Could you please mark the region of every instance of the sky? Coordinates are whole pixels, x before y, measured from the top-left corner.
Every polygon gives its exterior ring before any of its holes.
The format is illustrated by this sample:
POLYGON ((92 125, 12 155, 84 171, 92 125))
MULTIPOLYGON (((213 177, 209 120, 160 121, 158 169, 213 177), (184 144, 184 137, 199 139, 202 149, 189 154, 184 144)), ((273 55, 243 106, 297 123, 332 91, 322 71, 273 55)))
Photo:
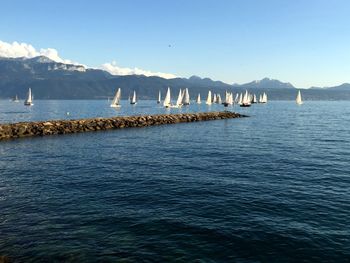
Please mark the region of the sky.
POLYGON ((350 1, 346 0, 183 0, 114 0, 86 1, 50 0, 45 1, 33 0, 1 0, 0 33, 0 53, 13 52, 14 42, 23 43, 35 49, 38 54, 55 54, 63 61, 70 61, 96 68, 103 68, 117 74, 138 74, 159 75, 170 78, 175 76, 184 77, 195 75, 231 83, 244 83, 268 77, 290 83, 299 88, 334 86, 350 81, 350 1))

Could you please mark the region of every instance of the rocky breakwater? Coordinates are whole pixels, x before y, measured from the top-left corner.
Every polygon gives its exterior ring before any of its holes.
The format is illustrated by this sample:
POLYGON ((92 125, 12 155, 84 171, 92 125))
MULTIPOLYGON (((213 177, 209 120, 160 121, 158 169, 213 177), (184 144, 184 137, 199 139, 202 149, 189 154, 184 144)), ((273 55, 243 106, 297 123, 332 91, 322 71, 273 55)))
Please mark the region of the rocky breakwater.
POLYGON ((55 120, 39 122, 24 122, 9 124, 0 124, 0 140, 24 137, 50 135, 74 133, 82 132, 124 128, 135 127, 141 127, 157 125, 181 123, 184 122, 191 122, 215 120, 224 119, 245 117, 247 116, 225 110, 224 112, 212 112, 196 113, 174 114, 152 115, 104 118, 83 119, 77 120, 55 120))

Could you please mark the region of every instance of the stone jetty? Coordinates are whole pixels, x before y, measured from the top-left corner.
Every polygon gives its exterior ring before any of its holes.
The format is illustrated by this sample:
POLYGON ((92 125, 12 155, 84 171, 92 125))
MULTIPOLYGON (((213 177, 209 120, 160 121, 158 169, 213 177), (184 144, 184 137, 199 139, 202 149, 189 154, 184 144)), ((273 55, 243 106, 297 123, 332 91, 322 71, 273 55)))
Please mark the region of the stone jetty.
POLYGON ((222 112, 211 112, 195 113, 173 114, 149 115, 102 118, 83 119, 73 120, 54 120, 38 122, 23 122, 8 124, 0 124, 0 140, 24 137, 50 135, 76 133, 81 132, 96 131, 114 129, 149 126, 190 122, 204 121, 224 119, 245 117, 247 116, 228 111, 224 111, 222 112))

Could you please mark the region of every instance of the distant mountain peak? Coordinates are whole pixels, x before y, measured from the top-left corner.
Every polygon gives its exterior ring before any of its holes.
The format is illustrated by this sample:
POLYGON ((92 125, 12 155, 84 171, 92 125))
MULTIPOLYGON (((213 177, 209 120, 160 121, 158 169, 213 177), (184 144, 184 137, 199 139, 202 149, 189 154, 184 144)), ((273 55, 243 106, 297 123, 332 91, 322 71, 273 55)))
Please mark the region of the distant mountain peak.
POLYGON ((192 75, 189 79, 190 80, 202 80, 202 78, 196 75, 192 75))
POLYGON ((251 82, 243 84, 235 84, 237 83, 231 84, 235 87, 240 87, 248 89, 250 88, 267 89, 274 89, 279 88, 277 89, 283 88, 281 89, 288 88, 296 88, 290 83, 286 82, 282 82, 278 80, 265 77, 266 78, 264 78, 260 80, 255 80, 251 82))
POLYGON ((26 59, 29 61, 40 63, 57 63, 57 62, 45 56, 37 56, 32 58, 26 59))

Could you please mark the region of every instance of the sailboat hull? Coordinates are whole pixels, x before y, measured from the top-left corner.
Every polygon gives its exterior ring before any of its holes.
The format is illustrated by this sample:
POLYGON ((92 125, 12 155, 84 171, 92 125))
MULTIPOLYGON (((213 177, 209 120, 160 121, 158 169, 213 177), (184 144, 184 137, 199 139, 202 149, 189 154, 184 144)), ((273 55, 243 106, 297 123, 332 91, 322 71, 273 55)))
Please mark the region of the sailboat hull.
POLYGON ((122 106, 118 105, 110 105, 110 107, 115 108, 120 108, 122 106))
POLYGON ((240 104, 240 107, 250 107, 252 105, 248 104, 240 104))
POLYGON ((25 107, 26 106, 30 106, 35 105, 31 102, 26 102, 28 101, 24 102, 25 107))
POLYGON ((172 108, 181 108, 183 106, 181 105, 172 105, 168 107, 172 108))

